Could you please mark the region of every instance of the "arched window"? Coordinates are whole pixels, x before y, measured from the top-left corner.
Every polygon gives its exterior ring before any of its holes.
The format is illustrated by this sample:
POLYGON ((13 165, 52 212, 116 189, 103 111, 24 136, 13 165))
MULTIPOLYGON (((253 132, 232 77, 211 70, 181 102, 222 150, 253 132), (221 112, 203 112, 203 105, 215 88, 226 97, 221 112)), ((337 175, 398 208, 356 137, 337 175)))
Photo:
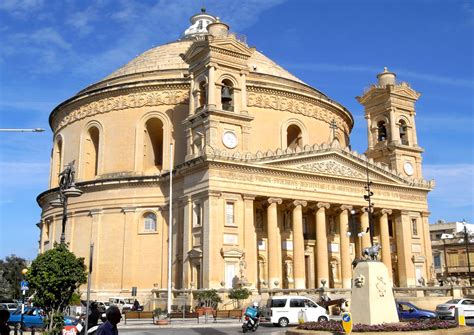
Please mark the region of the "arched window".
POLYGON ((207 98, 206 83, 203 81, 202 80, 199 84, 199 93, 198 97, 199 99, 198 103, 198 107, 202 107, 202 106, 206 105, 207 98))
POLYGON ((296 149, 297 147, 302 148, 303 146, 302 136, 302 132, 300 128, 296 125, 290 125, 287 129, 287 147, 291 148, 292 149, 296 149))
POLYGON ((387 135, 386 122, 384 121, 379 121, 377 124, 377 138, 379 142, 387 140, 387 135))
POLYGON ((156 118, 152 118, 147 121, 145 125, 144 148, 143 153, 144 157, 143 161, 144 171, 161 171, 163 162, 163 123, 160 119, 156 118))
POLYGON ((143 230, 146 232, 153 232, 157 230, 157 219, 156 214, 150 212, 143 215, 143 230))
POLYGON ((221 101, 222 109, 228 111, 233 111, 234 109, 234 90, 233 85, 231 81, 227 79, 222 80, 221 95, 221 101))
POLYGON ((405 121, 404 120, 400 120, 399 123, 399 131, 401 143, 405 145, 409 145, 408 134, 408 127, 405 121))
POLYGON ((62 137, 58 136, 55 143, 53 150, 52 165, 51 186, 53 187, 57 187, 59 179, 58 176, 61 171, 63 163, 62 164, 63 158, 63 144, 62 137))
POLYGON ((85 147, 84 154, 85 152, 84 167, 84 177, 87 181, 87 179, 92 179, 96 177, 98 173, 98 165, 99 143, 100 133, 98 127, 93 126, 88 129, 85 140, 85 147))

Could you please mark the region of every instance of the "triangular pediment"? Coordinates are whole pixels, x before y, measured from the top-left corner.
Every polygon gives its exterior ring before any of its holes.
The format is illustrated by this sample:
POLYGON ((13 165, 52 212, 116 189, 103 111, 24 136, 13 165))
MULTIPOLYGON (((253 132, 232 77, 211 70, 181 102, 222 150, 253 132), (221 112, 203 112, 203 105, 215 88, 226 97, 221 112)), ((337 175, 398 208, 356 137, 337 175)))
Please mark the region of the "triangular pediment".
POLYGON ((226 52, 227 53, 233 53, 238 54, 242 56, 250 57, 252 54, 252 49, 249 48, 243 44, 239 42, 233 38, 224 38, 226 39, 221 39, 213 40, 209 45, 211 49, 220 49, 226 52))
POLYGON ((417 100, 420 96, 421 94, 417 92, 410 87, 406 84, 402 83, 403 84, 398 85, 393 88, 392 93, 398 95, 405 97, 412 98, 410 99, 417 100))

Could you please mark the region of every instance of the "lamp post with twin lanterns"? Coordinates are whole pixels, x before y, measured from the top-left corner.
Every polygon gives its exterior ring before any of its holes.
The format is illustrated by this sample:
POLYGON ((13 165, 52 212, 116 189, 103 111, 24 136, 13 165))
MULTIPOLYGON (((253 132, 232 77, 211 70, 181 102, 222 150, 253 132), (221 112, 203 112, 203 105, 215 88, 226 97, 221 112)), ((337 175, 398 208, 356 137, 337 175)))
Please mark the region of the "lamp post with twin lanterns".
POLYGON ((75 186, 74 179, 75 172, 74 167, 74 162, 69 162, 66 166, 64 170, 59 174, 59 189, 58 198, 50 202, 51 207, 63 207, 62 222, 62 228, 60 240, 61 245, 65 243, 65 229, 67 221, 67 212, 68 198, 73 197, 77 197, 81 196, 83 192, 75 186))

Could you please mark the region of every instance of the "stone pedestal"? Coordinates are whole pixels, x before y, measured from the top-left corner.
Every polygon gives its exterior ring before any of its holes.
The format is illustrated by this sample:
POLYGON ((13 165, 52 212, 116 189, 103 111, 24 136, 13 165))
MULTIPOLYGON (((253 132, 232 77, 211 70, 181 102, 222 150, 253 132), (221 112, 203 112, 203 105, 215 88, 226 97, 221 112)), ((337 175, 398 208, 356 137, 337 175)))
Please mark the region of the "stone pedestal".
POLYGON ((359 262, 354 270, 351 303, 351 311, 354 324, 368 324, 372 325, 386 323, 399 322, 391 283, 386 266, 382 262, 376 261, 368 261, 364 262, 359 262))

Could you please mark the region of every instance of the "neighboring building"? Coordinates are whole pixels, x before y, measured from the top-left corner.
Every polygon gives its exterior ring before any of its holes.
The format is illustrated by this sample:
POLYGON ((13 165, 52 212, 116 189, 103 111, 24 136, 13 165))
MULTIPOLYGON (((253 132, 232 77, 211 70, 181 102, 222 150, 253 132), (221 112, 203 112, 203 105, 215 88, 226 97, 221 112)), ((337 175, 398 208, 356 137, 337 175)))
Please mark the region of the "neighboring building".
MULTIPOLYGON (((466 227, 467 234, 474 234, 474 225, 462 222, 446 222, 440 220, 435 223, 429 225, 433 256, 433 264, 437 279, 443 281, 450 277, 467 280, 465 282, 469 279, 469 273, 468 260, 466 256, 466 245, 464 237, 464 223, 466 227)), ((469 237, 467 245, 469 252, 469 260, 472 272, 474 270, 474 254, 473 237, 469 237)), ((474 275, 473 280, 474 283, 474 275)))
POLYGON ((147 51, 99 82, 86 88, 54 109, 49 117, 54 136, 49 189, 37 197, 42 210, 40 252, 50 248, 61 232, 61 210, 49 205, 57 196, 58 174, 67 162, 75 161, 77 184, 85 194, 69 200, 66 238, 73 252, 88 259, 90 240, 95 244, 91 291, 94 297, 129 294, 132 287, 138 287, 138 293, 145 296, 153 290, 167 287, 170 162, 170 147, 172 143, 173 179, 172 283, 174 288, 228 288, 243 284, 253 289, 271 288, 316 288, 324 281, 331 287, 351 287, 351 263, 370 242, 369 233, 358 238, 357 233, 367 231, 370 221, 364 196, 368 176, 372 182, 374 241, 382 245, 381 257, 397 287, 417 285, 419 278, 429 278, 432 261, 429 233, 427 195, 435 183, 422 180, 421 149, 418 144, 415 122, 415 103, 420 95, 407 84, 395 82, 395 74, 386 70, 378 75, 378 82, 356 99, 364 106, 368 127, 368 158, 350 150, 350 135, 354 120, 350 112, 318 90, 306 84, 246 43, 242 37, 228 31, 228 26, 205 12, 192 16, 192 25, 179 40, 147 51), (356 227, 349 236, 349 225, 356 227))

